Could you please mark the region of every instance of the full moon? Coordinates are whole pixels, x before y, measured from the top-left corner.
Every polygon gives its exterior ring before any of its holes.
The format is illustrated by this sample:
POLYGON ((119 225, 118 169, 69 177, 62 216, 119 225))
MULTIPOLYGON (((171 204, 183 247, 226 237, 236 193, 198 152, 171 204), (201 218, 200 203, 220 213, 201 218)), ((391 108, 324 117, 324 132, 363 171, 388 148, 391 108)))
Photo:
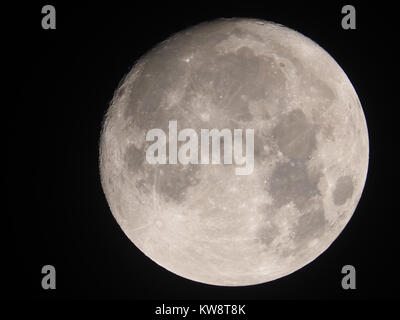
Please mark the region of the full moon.
MULTIPOLYGON (((346 74, 327 52, 307 37, 282 25, 260 20, 235 18, 217 20, 200 24, 173 35, 140 58, 115 91, 103 124, 100 141, 100 171, 102 186, 113 216, 127 236, 145 255, 166 269, 180 276, 203 283, 227 286, 243 286, 267 282, 290 274, 311 262, 328 248, 344 228, 354 212, 363 190, 368 168, 369 147, 367 126, 359 99, 346 74), (151 144, 146 138, 148 131, 157 127, 167 134, 167 151, 171 143, 168 139, 169 121, 176 121, 178 132, 188 127, 199 133, 203 129, 254 130, 254 170, 248 175, 235 175, 236 164, 150 163, 146 159, 146 152, 151 144)), ((177 147, 186 143, 180 140, 177 147)))

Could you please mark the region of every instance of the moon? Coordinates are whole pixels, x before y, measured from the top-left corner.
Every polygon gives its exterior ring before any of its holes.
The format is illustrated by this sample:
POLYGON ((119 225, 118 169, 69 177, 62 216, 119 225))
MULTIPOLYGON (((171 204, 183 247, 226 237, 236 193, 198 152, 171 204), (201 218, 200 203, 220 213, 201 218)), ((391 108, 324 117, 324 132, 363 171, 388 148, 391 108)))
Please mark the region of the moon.
POLYGON ((354 212, 363 190, 368 168, 369 146, 367 125, 359 99, 346 74, 330 55, 313 41, 296 31, 275 23, 253 19, 231 18, 202 23, 173 35, 140 58, 116 90, 105 117, 100 138, 100 173, 102 186, 112 214, 129 239, 149 258, 166 269, 182 277, 202 283, 225 286, 242 286, 263 283, 291 274, 314 260, 329 247, 342 231, 354 212), (180 129, 191 128, 198 132, 203 128, 254 129, 254 171, 248 175, 234 175, 235 164, 150 164, 146 159, 147 148, 146 133, 155 127, 168 132, 169 120, 176 120, 180 129))

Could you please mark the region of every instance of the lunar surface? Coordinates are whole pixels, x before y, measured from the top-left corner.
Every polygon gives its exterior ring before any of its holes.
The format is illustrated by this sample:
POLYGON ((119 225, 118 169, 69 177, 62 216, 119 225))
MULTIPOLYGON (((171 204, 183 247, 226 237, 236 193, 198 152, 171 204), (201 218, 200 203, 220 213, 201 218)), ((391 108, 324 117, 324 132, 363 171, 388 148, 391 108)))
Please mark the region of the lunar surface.
POLYGON ((270 281, 294 272, 312 261, 329 247, 349 221, 361 196, 367 173, 369 150, 367 126, 361 104, 351 83, 344 72, 331 56, 314 42, 296 31, 274 23, 249 19, 222 19, 195 26, 174 35, 154 48, 139 60, 117 88, 105 118, 100 140, 100 169, 102 186, 113 215, 127 236, 144 254, 169 271, 186 278, 208 284, 231 286, 251 285, 270 281), (235 175, 236 164, 150 164, 146 159, 146 151, 150 144, 145 138, 149 129, 160 128, 167 133, 170 120, 176 120, 178 129, 191 128, 198 132, 202 129, 254 129, 254 171, 248 175, 235 175))

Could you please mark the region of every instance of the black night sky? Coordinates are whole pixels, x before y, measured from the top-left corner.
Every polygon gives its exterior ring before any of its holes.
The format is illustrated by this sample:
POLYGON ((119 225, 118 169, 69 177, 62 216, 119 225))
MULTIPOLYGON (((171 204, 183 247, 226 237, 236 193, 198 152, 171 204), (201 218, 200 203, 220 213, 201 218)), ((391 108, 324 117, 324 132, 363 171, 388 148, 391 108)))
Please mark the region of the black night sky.
POLYGON ((82 4, 54 1, 15 6, 9 10, 14 13, 6 31, 8 44, 2 49, 11 55, 4 63, 11 73, 7 76, 12 87, 2 94, 11 98, 2 108, 7 144, 5 173, 7 189, 6 200, 7 223, 3 224, 4 244, 3 263, 8 269, 3 275, 4 290, 14 299, 179 299, 272 300, 281 299, 398 299, 399 274, 397 260, 399 241, 399 202, 397 198, 399 174, 397 160, 398 101, 394 101, 398 84, 396 67, 397 51, 393 43, 398 37, 393 8, 380 2, 379 8, 369 2, 353 3, 357 11, 357 30, 341 29, 341 9, 347 2, 326 3, 280 1, 272 5, 268 0, 250 4, 189 2, 184 6, 167 2, 163 4, 134 2, 101 4, 97 2, 82 4), (151 261, 129 241, 112 216, 101 187, 98 166, 98 143, 103 116, 120 81, 138 58, 158 43, 174 33, 197 23, 221 17, 251 17, 274 21, 298 31, 312 39, 332 55, 351 80, 363 106, 369 130, 370 146, 370 161, 367 182, 360 202, 350 222, 330 248, 313 262, 289 276, 261 285, 234 288, 213 286, 194 282, 172 274, 151 261), (41 267, 47 264, 55 265, 57 272, 57 289, 44 291, 41 287, 41 267), (341 267, 347 264, 355 265, 357 273, 357 290, 342 290, 340 283, 342 278, 341 267), (53 4, 57 11, 57 30, 41 29, 41 7, 46 4, 53 4))

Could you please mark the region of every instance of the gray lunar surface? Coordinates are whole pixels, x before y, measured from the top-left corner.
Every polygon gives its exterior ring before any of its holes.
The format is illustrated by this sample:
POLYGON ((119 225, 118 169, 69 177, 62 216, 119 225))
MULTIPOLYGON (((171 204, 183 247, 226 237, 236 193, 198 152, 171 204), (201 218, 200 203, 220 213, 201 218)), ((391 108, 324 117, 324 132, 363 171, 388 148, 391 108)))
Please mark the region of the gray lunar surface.
POLYGON ((223 19, 201 24, 175 34, 142 57, 118 87, 105 118, 100 141, 100 169, 102 185, 112 213, 126 235, 146 256, 173 273, 192 280, 214 285, 241 286, 266 282, 285 276, 308 264, 328 248, 349 221, 361 196, 367 174, 369 148, 367 127, 361 104, 351 83, 344 72, 331 56, 314 42, 296 31, 270 22, 250 19, 223 19), (168 133, 169 120, 177 120, 178 130, 192 128, 199 132, 203 128, 254 129, 254 172, 250 175, 235 175, 236 165, 148 164, 145 155, 149 142, 144 139, 149 129, 159 128, 168 133))

